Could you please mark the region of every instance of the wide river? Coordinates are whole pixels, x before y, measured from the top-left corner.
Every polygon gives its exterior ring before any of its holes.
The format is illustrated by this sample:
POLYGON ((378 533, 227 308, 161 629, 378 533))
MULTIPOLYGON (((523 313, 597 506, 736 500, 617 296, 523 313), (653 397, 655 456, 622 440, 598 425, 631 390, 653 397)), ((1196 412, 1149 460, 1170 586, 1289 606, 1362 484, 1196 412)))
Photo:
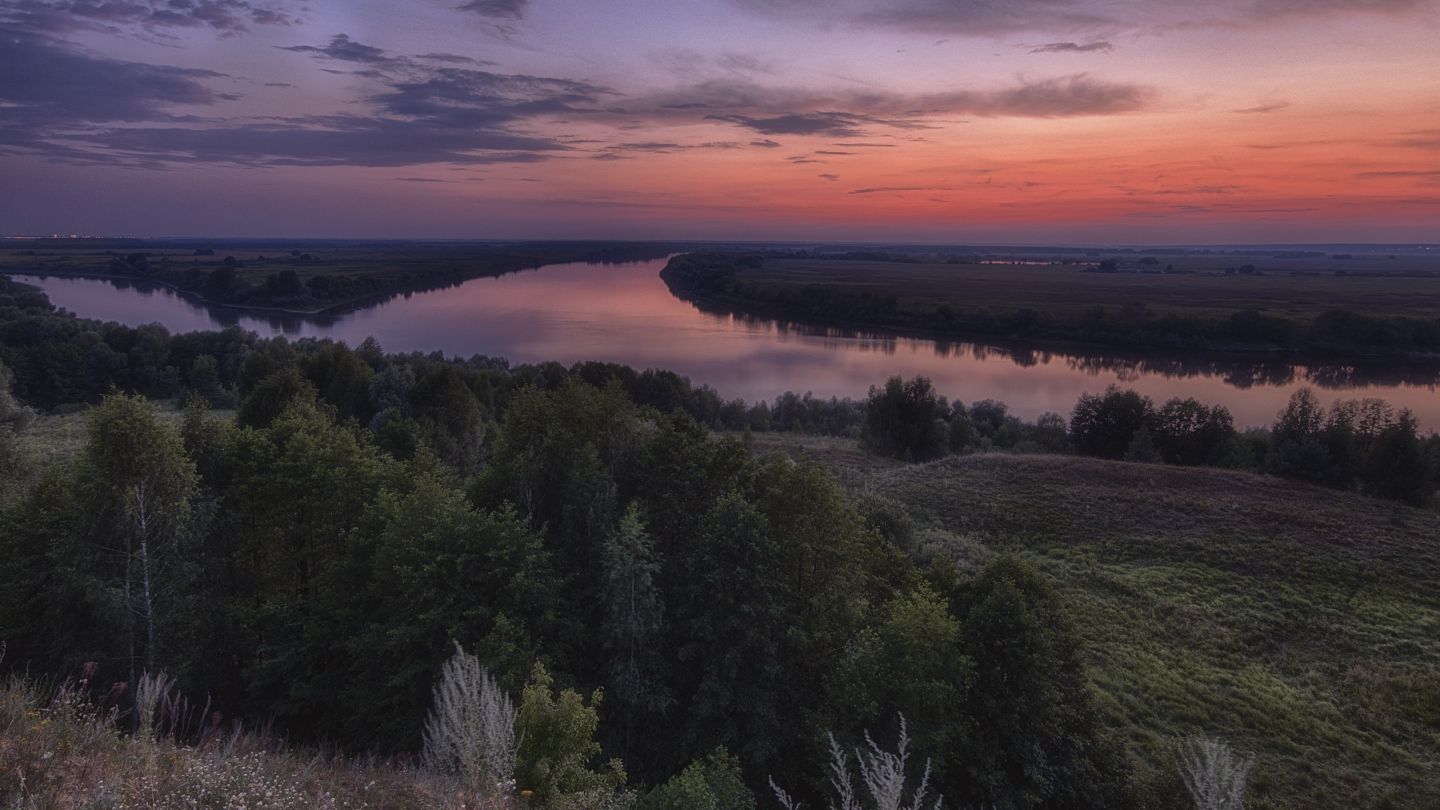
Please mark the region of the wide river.
POLYGON ((1311 385, 1323 400, 1376 396, 1416 411, 1425 430, 1440 428, 1440 401, 1435 374, 1403 369, 1359 370, 1345 366, 1312 368, 1267 362, 1126 357, 1104 352, 1041 351, 801 328, 707 313, 673 296, 658 276, 665 260, 614 265, 581 264, 555 265, 496 278, 479 278, 447 289, 398 297, 381 304, 322 321, 261 316, 202 306, 164 289, 145 289, 88 279, 20 276, 16 279, 41 287, 55 304, 84 317, 135 325, 159 323, 174 332, 216 329, 235 324, 263 335, 335 338, 353 346, 373 335, 387 351, 442 351, 448 355, 505 357, 512 362, 606 360, 636 367, 669 369, 716 388, 724 397, 758 401, 788 391, 857 398, 890 375, 928 375, 944 395, 965 401, 1000 399, 1021 417, 1033 418, 1048 410, 1068 414, 1079 395, 1119 383, 1160 401, 1181 395, 1229 407, 1240 425, 1268 425, 1295 389, 1311 385))

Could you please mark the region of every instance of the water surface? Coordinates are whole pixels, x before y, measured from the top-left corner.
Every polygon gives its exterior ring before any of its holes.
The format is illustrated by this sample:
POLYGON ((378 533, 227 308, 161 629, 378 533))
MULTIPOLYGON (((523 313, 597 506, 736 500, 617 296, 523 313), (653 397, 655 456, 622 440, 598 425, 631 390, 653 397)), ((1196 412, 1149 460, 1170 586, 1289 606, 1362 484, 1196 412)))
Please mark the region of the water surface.
POLYGON ((672 295, 658 276, 665 260, 616 265, 582 264, 555 265, 496 278, 475 279, 447 289, 398 297, 372 307, 322 320, 261 316, 197 304, 169 290, 87 279, 23 276, 17 279, 41 287, 55 304, 81 316, 135 325, 157 322, 175 332, 216 329, 235 324, 266 336, 329 337, 354 345, 373 335, 387 351, 441 351, 448 355, 507 357, 512 363, 610 361, 637 367, 670 369, 714 388, 727 398, 770 399, 787 390, 824 396, 858 397, 890 375, 927 375, 949 397, 967 402, 986 398, 1003 400, 1020 416, 1031 419, 1048 410, 1067 414, 1079 396, 1118 383, 1160 400, 1182 395, 1228 406, 1240 425, 1268 424, 1295 389, 1309 384, 1326 401, 1343 397, 1379 396, 1418 413, 1426 430, 1440 427, 1440 398, 1434 373, 1402 368, 1309 367, 1271 362, 1131 356, 1102 352, 1031 351, 975 344, 788 327, 777 322, 706 313, 672 295))

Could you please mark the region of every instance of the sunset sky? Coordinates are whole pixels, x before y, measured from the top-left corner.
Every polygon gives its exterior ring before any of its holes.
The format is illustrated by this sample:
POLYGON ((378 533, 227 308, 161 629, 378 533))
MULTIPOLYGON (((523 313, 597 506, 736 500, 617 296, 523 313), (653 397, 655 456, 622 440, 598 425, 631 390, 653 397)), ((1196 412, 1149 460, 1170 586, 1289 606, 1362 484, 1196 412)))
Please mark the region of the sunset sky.
POLYGON ((695 0, 0 0, 0 233, 481 238, 671 238, 932 241, 990 243, 1440 242, 1440 0, 695 0))

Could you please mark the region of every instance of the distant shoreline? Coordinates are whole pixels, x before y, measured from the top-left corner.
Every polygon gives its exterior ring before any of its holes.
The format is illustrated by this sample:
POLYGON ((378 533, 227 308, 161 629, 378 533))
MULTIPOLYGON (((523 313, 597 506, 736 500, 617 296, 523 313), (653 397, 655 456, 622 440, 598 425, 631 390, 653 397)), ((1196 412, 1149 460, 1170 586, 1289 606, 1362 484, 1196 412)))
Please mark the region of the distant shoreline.
POLYGON ((677 261, 694 253, 677 255, 661 272, 661 278, 673 295, 707 312, 824 329, 836 329, 861 335, 917 338, 940 342, 977 344, 1016 350, 1054 351, 1071 355, 1083 351, 1148 358, 1170 357, 1179 359, 1208 357, 1275 362, 1310 367, 1341 366, 1359 363, 1375 367, 1397 367, 1418 363, 1440 369, 1440 352, 1405 351, 1401 352, 1369 352, 1361 350, 1336 348, 1323 350, 1281 346, 1263 347, 1235 343, 1198 347, 1153 345, 1145 343, 1071 339, 1055 337, 1002 335, 992 332, 817 315, 811 311, 799 316, 788 313, 783 303, 717 293, 694 283, 694 277, 677 261))

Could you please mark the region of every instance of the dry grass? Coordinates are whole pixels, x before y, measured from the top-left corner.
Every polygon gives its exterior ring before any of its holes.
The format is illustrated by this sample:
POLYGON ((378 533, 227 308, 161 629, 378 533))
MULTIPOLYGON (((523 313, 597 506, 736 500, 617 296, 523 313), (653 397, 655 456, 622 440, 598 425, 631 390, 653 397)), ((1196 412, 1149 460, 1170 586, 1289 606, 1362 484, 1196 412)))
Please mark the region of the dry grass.
MULTIPOLYGON (((926 465, 865 464, 837 445, 819 453, 798 449, 793 452, 836 467, 849 486, 899 499, 924 523, 992 549, 1008 548, 1035 562, 1060 588, 1088 651, 1090 670, 1108 724, 1125 735, 1142 759, 1141 775, 1158 783, 1174 776, 1173 739, 1211 733, 1259 755, 1251 778, 1252 808, 1383 807, 1440 808, 1440 515, 1392 503, 1252 474, 1047 456, 987 455, 949 458, 926 465)), ((784 445, 786 437, 772 437, 768 446, 784 445)))
POLYGON ((8 810, 58 810, 62 808, 175 809, 308 810, 312 808, 364 808, 404 810, 438 808, 493 808, 484 804, 466 803, 462 790, 455 782, 385 762, 363 763, 336 757, 290 750, 258 736, 240 733, 214 736, 198 747, 120 735, 115 729, 115 715, 83 704, 59 708, 48 692, 15 680, 0 688, 0 803, 8 810))
MULTIPOLYGON (((40 415, 21 433, 19 444, 23 453, 41 469, 58 464, 65 464, 78 458, 87 439, 88 419, 88 408, 69 413, 40 415)), ((183 414, 172 402, 158 402, 158 413, 161 419, 172 423, 178 427, 183 414)), ((233 420, 235 412, 231 410, 217 410, 210 412, 217 418, 233 420)))

